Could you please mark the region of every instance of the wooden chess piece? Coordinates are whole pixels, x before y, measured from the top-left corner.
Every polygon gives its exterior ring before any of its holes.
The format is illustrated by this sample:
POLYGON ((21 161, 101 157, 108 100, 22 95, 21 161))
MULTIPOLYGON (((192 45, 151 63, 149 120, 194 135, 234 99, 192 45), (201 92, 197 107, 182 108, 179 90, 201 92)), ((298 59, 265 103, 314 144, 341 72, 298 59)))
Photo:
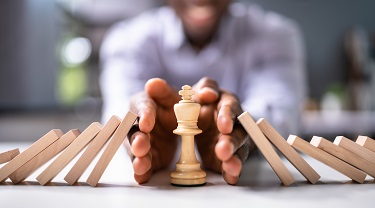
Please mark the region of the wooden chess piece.
POLYGON ((193 101, 191 97, 195 92, 190 88, 192 87, 185 84, 179 92, 182 98, 182 100, 178 103, 174 105, 174 109, 178 123, 178 127, 172 132, 176 134, 181 135, 182 142, 180 159, 176 165, 176 170, 171 173, 171 183, 175 185, 186 186, 191 186, 204 185, 206 182, 206 172, 200 168, 200 164, 196 158, 194 144, 194 135, 200 134, 202 130, 198 128, 197 123, 200 110, 201 106, 193 101))

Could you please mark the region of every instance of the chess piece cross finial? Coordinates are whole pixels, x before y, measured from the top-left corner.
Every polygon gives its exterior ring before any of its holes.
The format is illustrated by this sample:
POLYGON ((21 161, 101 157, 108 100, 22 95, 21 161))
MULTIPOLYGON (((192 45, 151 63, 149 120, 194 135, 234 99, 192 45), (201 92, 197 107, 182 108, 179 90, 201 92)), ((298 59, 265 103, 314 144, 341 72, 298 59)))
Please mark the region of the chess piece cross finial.
POLYGON ((192 91, 192 87, 188 85, 185 85, 181 88, 183 89, 179 91, 179 95, 181 95, 182 99, 180 102, 192 102, 192 97, 195 93, 193 89, 192 91))

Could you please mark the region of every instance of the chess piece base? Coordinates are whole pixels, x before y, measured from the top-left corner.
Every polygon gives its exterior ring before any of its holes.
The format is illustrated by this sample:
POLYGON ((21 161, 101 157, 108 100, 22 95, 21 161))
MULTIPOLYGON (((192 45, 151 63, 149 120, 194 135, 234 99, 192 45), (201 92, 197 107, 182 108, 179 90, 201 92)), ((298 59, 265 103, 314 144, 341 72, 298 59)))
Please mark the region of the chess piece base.
POLYGON ((204 186, 206 183, 206 178, 194 179, 183 179, 171 178, 171 184, 177 186, 204 186))
POLYGON ((206 182, 206 172, 200 169, 200 165, 198 162, 195 164, 189 164, 191 165, 185 164, 175 164, 177 165, 177 169, 171 173, 171 183, 175 185, 192 186, 200 185, 204 185, 206 182))

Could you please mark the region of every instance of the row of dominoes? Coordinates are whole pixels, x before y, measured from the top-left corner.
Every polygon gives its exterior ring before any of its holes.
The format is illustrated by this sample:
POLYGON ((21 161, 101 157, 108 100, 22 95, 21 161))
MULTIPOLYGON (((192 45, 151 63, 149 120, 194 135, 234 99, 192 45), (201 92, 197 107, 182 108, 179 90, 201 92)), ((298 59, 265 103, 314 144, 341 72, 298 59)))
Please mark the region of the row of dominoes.
MULTIPOLYGON (((76 183, 107 141, 109 142, 87 180, 88 185, 96 186, 109 163, 120 146, 137 117, 134 113, 129 112, 122 121, 114 115, 103 127, 95 121, 81 133, 76 128, 64 134, 61 130, 53 129, 21 153, 17 149, 8 151, 0 154, 0 164, 7 162, 0 170, 0 182, 4 181, 9 177, 14 184, 23 181, 35 171, 58 154, 62 152, 36 179, 42 186, 53 180, 62 169, 87 146, 84 152, 65 177, 64 180, 71 185, 76 183)), ((314 185, 321 177, 299 154, 295 149, 331 167, 359 183, 363 183, 367 174, 375 178, 375 141, 368 137, 359 136, 356 143, 342 136, 336 138, 333 143, 321 137, 313 137, 310 143, 292 134, 286 141, 264 118, 260 119, 255 123, 249 113, 245 112, 237 117, 254 142, 285 186, 291 185, 295 180, 273 147, 274 145, 308 181, 314 185)))
POLYGON ((68 164, 72 160, 87 146, 87 148, 65 177, 64 180, 71 185, 76 183, 99 152, 104 146, 108 142, 107 146, 103 152, 88 178, 86 182, 92 186, 96 186, 112 158, 126 137, 137 117, 138 116, 129 111, 122 121, 116 116, 111 117, 109 121, 103 126, 99 122, 94 122, 81 133, 78 129, 71 130, 64 134, 61 130, 57 129, 52 130, 46 134, 24 151, 21 154, 18 149, 8 151, 0 154, 0 164, 7 162, 0 170, 0 182, 4 182, 8 177, 15 185, 24 180, 39 168, 61 152, 61 153, 36 179, 42 186, 52 181, 68 164))
POLYGON ((342 136, 337 136, 333 143, 321 137, 314 136, 310 143, 294 135, 290 135, 286 141, 263 117, 255 122, 247 111, 237 117, 260 151, 264 156, 283 184, 286 186, 293 184, 295 180, 284 164, 272 145, 272 143, 310 183, 314 184, 320 179, 320 175, 299 155, 295 149, 325 164, 343 174, 353 180, 359 183, 364 183, 367 174, 375 178, 375 141, 369 137, 363 136, 359 136, 355 142, 342 136))

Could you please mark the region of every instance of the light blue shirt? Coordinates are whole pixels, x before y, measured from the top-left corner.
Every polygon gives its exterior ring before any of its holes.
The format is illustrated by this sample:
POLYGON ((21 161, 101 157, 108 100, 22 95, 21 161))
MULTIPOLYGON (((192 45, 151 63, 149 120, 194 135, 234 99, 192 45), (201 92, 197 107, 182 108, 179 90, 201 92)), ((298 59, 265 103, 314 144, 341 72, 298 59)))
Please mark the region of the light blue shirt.
POLYGON ((144 85, 147 80, 154 77, 161 77, 177 89, 186 84, 193 85, 205 76, 215 79, 222 88, 236 94, 240 99, 243 109, 251 114, 255 120, 263 116, 284 136, 298 133, 298 119, 305 95, 306 89, 304 51, 300 33, 294 22, 273 12, 265 12, 258 6, 235 3, 230 8, 227 15, 223 18, 217 34, 210 43, 201 52, 196 52, 186 40, 180 20, 171 8, 163 7, 146 12, 132 19, 121 22, 112 27, 104 41, 100 53, 102 70, 100 81, 104 103, 102 121, 106 121, 113 115, 123 116, 128 111, 131 96, 144 89, 144 85))

